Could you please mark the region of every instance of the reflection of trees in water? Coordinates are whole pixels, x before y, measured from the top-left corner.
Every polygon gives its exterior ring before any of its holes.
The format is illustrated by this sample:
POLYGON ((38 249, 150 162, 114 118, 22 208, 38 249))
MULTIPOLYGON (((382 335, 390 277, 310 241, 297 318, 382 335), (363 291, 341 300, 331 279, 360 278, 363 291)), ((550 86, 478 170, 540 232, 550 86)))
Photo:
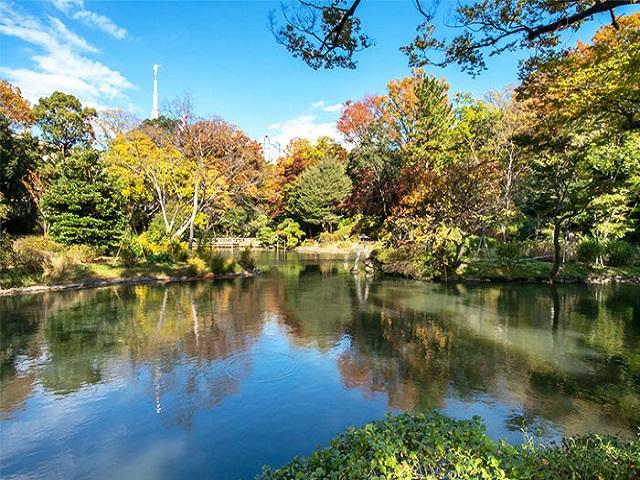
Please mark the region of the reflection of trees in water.
MULTIPOLYGON (((216 284, 204 283, 102 289, 0 299, 1 412, 19 409, 36 383, 61 396, 93 384, 144 371, 145 391, 151 405, 162 413, 163 420, 189 427, 195 411, 212 408, 238 390, 241 380, 225 372, 225 361, 246 353, 262 334, 266 318, 282 323, 293 345, 312 346, 326 353, 339 344, 336 363, 345 386, 369 393, 386 392, 391 407, 406 409, 442 407, 447 396, 469 401, 483 395, 520 408, 507 423, 515 428, 540 416, 562 424, 569 434, 595 428, 601 431, 629 430, 640 422, 640 304, 637 287, 607 288, 528 286, 448 286, 397 280, 383 280, 351 275, 341 258, 313 263, 281 262, 260 278, 216 284)), ((252 366, 248 355, 239 370, 249 376, 252 366)))
MULTIPOLYGON (((148 392, 158 410, 162 410, 162 397, 171 391, 174 418, 187 425, 195 409, 210 408, 238 389, 238 379, 230 378, 219 363, 227 356, 248 349, 259 333, 261 324, 254 282, 238 282, 213 285, 205 283, 162 287, 147 286, 79 291, 55 295, 55 305, 51 304, 50 295, 36 296, 21 304, 21 311, 28 313, 11 316, 5 313, 2 319, 3 346, 2 351, 3 368, 2 389, 2 409, 8 411, 18 408, 37 382, 53 393, 63 395, 89 385, 108 380, 110 376, 135 375, 137 369, 150 368, 148 392)), ((7 312, 16 305, 4 301, 0 311, 7 312)))
POLYGON ((386 391, 391 407, 421 409, 442 406, 446 394, 468 401, 479 394, 487 394, 508 404, 524 406, 523 418, 541 416, 563 424, 569 434, 596 428, 600 431, 632 431, 640 422, 640 370, 637 363, 638 327, 635 303, 623 294, 619 301, 628 306, 621 309, 608 295, 579 288, 552 290, 547 287, 455 287, 425 286, 422 294, 398 295, 396 283, 387 288, 384 282, 372 290, 373 304, 369 312, 360 312, 352 326, 352 347, 340 357, 339 366, 345 385, 373 392, 386 391), (594 319, 591 310, 585 317, 576 306, 585 298, 596 298, 598 312, 594 319), (615 332, 616 343, 598 335, 599 331, 615 332))

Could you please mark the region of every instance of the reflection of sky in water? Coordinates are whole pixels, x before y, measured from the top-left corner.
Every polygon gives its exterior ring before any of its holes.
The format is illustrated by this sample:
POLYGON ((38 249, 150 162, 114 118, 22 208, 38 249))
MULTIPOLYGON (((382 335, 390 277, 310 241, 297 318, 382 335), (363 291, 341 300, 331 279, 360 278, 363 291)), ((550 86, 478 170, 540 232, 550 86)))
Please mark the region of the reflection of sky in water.
POLYGON ((109 289, 0 301, 3 357, 0 460, 4 478, 251 478, 266 462, 277 466, 315 449, 346 428, 382 417, 385 411, 441 409, 455 418, 483 417, 489 436, 520 443, 522 426, 543 441, 582 431, 629 431, 640 422, 639 386, 625 379, 640 375, 637 289, 616 298, 617 290, 559 289, 561 311, 550 328, 550 310, 559 304, 544 288, 526 286, 466 288, 460 291, 417 282, 356 278, 343 271, 343 258, 316 266, 314 260, 299 262, 294 257, 258 279, 247 281, 109 289), (621 341, 598 334, 614 330, 621 341), (628 410, 622 410, 616 399, 622 397, 628 410))

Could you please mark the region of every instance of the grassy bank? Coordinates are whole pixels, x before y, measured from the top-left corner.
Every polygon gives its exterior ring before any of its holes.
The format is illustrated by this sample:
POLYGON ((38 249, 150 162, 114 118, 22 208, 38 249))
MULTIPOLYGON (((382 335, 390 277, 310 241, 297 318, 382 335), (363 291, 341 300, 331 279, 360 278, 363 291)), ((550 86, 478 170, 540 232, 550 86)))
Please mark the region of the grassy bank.
MULTIPOLYGON (((489 258, 488 259, 468 260, 464 262, 454 271, 448 273, 447 280, 454 281, 531 282, 548 282, 552 268, 552 262, 529 258, 515 258, 511 259, 489 258)), ((411 247, 403 247, 395 249, 386 249, 374 251, 371 256, 378 272, 388 275, 425 280, 443 280, 442 268, 433 266, 430 258, 417 248, 411 247)), ((562 264, 555 281, 561 283, 640 283, 640 265, 618 266, 600 265, 592 263, 572 261, 562 264)))
POLYGON ((368 424, 361 428, 353 428, 335 438, 327 448, 320 449, 307 458, 297 458, 287 465, 279 469, 266 468, 257 478, 263 480, 324 479, 328 478, 358 480, 375 479, 597 479, 619 480, 640 478, 640 438, 627 442, 617 438, 592 435, 564 439, 560 445, 537 446, 530 442, 517 446, 493 442, 485 433, 485 428, 480 419, 457 421, 436 412, 426 414, 403 414, 368 424))
POLYGON ((3 267, 0 271, 0 290, 41 286, 56 286, 90 284, 94 282, 120 280, 140 280, 157 281, 181 279, 213 278, 217 276, 229 276, 245 274, 255 268, 254 260, 250 252, 242 252, 238 260, 231 258, 224 258, 214 252, 183 252, 174 258, 166 255, 154 260, 146 259, 98 256, 94 250, 84 246, 66 246, 38 237, 29 237, 15 241, 12 250, 3 260, 3 267))

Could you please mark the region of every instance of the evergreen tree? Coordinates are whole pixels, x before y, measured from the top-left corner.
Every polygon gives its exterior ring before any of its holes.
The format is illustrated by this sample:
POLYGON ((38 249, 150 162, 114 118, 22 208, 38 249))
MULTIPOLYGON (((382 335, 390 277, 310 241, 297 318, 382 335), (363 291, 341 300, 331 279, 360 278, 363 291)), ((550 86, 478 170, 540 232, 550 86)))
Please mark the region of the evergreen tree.
POLYGON ((3 200, 5 213, 0 224, 11 233, 28 233, 34 226, 34 221, 36 214, 36 209, 21 181, 30 169, 35 167, 37 155, 37 141, 28 132, 18 133, 13 131, 9 119, 0 113, 0 196, 3 200))
POLYGON ((341 218, 337 212, 339 204, 345 200, 351 191, 352 184, 345 172, 345 166, 333 157, 326 157, 321 162, 306 169, 294 183, 289 199, 287 208, 290 213, 305 223, 312 226, 320 226, 325 230, 330 230, 341 218))
POLYGON ((115 182, 106 172, 98 152, 94 150, 75 149, 62 166, 61 174, 43 198, 43 212, 50 224, 50 234, 55 240, 68 244, 83 244, 92 245, 106 251, 117 245, 124 229, 125 219, 123 199, 115 182))

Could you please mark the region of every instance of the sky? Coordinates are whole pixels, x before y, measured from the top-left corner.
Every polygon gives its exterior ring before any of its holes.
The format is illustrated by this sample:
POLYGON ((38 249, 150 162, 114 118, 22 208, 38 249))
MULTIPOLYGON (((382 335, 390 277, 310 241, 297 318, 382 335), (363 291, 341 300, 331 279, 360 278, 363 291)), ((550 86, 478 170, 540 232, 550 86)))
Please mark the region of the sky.
MULTIPOLYGON (((313 70, 276 42, 269 28, 269 12, 280 12, 280 2, 262 1, 98 1, 77 0, 17 1, 0 0, 0 76, 20 87, 24 96, 32 102, 57 90, 76 95, 86 104, 100 108, 123 108, 142 118, 148 118, 152 107, 153 63, 159 64, 159 96, 161 105, 187 92, 191 95, 198 115, 216 115, 236 125, 256 140, 267 136, 284 147, 292 137, 316 138, 322 135, 337 136, 335 124, 343 101, 362 98, 366 94, 382 94, 389 80, 410 74, 406 56, 398 48, 410 42, 421 19, 410 1, 367 1, 362 3, 360 14, 365 32, 374 39, 375 46, 357 55, 358 68, 354 70, 313 70)), ((455 66, 427 68, 427 72, 447 79, 453 92, 469 92, 478 98, 491 89, 502 89, 517 83, 517 64, 525 52, 491 57, 487 71, 474 79, 455 66)), ((567 42, 590 38, 596 28, 606 22, 606 17, 567 36, 567 42)), ((440 7, 443 17, 453 3, 443 0, 440 7)))

